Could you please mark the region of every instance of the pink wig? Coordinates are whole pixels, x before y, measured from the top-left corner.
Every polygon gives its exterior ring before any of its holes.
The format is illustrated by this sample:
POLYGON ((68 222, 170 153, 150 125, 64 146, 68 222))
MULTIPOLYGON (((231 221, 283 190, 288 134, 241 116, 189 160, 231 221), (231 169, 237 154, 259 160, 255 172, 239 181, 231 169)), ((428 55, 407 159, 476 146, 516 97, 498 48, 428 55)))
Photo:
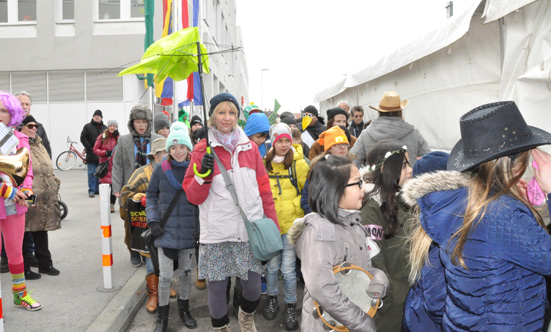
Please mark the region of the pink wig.
POLYGON ((24 117, 25 113, 18 99, 13 95, 9 93, 4 91, 0 91, 0 103, 3 107, 7 109, 11 117, 8 127, 12 127, 21 124, 24 117))

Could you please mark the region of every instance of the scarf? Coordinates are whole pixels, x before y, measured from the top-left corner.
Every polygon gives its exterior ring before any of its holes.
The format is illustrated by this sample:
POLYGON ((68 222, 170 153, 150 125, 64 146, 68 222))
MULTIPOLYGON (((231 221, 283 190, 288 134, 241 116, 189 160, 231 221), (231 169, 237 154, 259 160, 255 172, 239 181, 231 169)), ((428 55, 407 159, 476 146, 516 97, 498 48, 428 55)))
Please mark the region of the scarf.
POLYGON ((162 168, 165 175, 166 176, 169 183, 173 189, 177 191, 182 190, 183 190, 182 185, 182 183, 178 181, 174 175, 172 167, 173 164, 176 167, 188 167, 190 161, 186 161, 178 162, 174 160, 173 159, 170 163, 165 159, 164 159, 161 164, 162 164, 162 168))
POLYGON ((234 129, 231 133, 225 134, 221 132, 214 128, 213 129, 213 133, 218 142, 231 152, 233 152, 235 149, 239 141, 240 133, 238 129, 234 129))
MULTIPOLYGON (((272 161, 272 163, 277 164, 284 162, 286 155, 283 156, 275 155, 272 161)), ((290 149, 294 155, 296 151, 294 147, 292 145, 290 149)), ((273 149, 274 149, 274 147, 270 148, 273 149)))
POLYGON ((150 141, 150 137, 147 137, 133 136, 134 143, 137 149, 136 150, 136 156, 134 165, 134 169, 136 169, 147 164, 147 147, 150 141), (142 141, 141 139, 143 139, 143 143, 142 141))

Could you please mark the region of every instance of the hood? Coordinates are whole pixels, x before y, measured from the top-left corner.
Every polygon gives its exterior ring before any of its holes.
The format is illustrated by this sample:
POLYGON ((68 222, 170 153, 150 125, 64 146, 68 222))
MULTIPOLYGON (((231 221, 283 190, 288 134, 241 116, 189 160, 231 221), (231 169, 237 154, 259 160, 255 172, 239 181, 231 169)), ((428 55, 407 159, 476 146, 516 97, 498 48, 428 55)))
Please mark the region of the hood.
POLYGON ((376 142, 382 140, 386 140, 390 139, 399 140, 411 133, 415 128, 410 124, 406 122, 401 118, 397 117, 392 117, 384 116, 376 119, 372 121, 371 125, 366 129, 369 136, 376 142))
POLYGON ((263 113, 252 113, 248 118, 244 130, 245 134, 249 137, 255 134, 260 133, 264 133, 269 136, 270 125, 269 120, 263 113))
POLYGON ((432 173, 426 173, 405 183, 402 189, 402 198, 405 203, 411 206, 417 204, 422 212, 418 218, 411 218, 414 226, 420 223, 423 228, 430 237, 434 241, 440 245, 446 245, 453 234, 463 222, 463 217, 467 202, 468 194, 468 187, 471 177, 469 173, 461 173, 454 171, 440 171, 432 173))
POLYGON ((298 144, 292 144, 292 148, 293 147, 295 151, 294 150, 294 155, 293 159, 294 161, 305 158, 304 157, 304 155, 302 145, 298 144))
POLYGON ((148 121, 148 127, 142 137, 146 137, 150 136, 153 128, 153 124, 152 113, 150 109, 146 106, 142 105, 137 105, 132 108, 130 113, 130 117, 127 126, 131 135, 134 136, 140 136, 135 130, 133 124, 134 120, 139 119, 144 119, 148 121))
POLYGON ((298 239, 304 230, 306 226, 305 218, 300 218, 296 219, 291 227, 288 231, 287 233, 287 237, 289 241, 292 245, 295 245, 298 239))

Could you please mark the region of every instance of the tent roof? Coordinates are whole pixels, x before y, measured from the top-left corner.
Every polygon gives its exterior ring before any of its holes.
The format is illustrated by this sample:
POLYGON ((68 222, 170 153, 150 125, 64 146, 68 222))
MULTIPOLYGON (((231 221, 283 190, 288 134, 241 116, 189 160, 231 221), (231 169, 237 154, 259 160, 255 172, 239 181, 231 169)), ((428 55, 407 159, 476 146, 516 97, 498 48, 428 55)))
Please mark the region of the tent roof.
MULTIPOLYGON (((392 72, 415 61, 427 56, 453 43, 462 37, 468 32, 471 20, 476 10, 483 0, 470 0, 471 2, 464 11, 455 15, 450 18, 442 25, 400 48, 393 51, 385 55, 378 61, 354 73, 348 75, 335 84, 324 89, 317 93, 314 97, 314 102, 319 102, 327 99, 339 94, 348 88, 357 86, 392 72)), ((486 5, 482 17, 485 24, 496 20, 536 0, 486 0, 486 5)))

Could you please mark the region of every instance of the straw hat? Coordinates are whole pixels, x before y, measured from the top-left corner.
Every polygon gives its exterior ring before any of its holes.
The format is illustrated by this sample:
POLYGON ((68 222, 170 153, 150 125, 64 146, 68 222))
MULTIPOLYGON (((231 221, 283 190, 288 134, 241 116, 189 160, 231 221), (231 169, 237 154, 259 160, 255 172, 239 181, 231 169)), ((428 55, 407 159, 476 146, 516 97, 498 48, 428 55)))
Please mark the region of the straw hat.
POLYGON ((408 99, 402 100, 396 91, 385 91, 383 96, 380 100, 378 108, 373 106, 368 106, 376 111, 383 112, 390 112, 401 111, 407 107, 408 103, 408 99))

